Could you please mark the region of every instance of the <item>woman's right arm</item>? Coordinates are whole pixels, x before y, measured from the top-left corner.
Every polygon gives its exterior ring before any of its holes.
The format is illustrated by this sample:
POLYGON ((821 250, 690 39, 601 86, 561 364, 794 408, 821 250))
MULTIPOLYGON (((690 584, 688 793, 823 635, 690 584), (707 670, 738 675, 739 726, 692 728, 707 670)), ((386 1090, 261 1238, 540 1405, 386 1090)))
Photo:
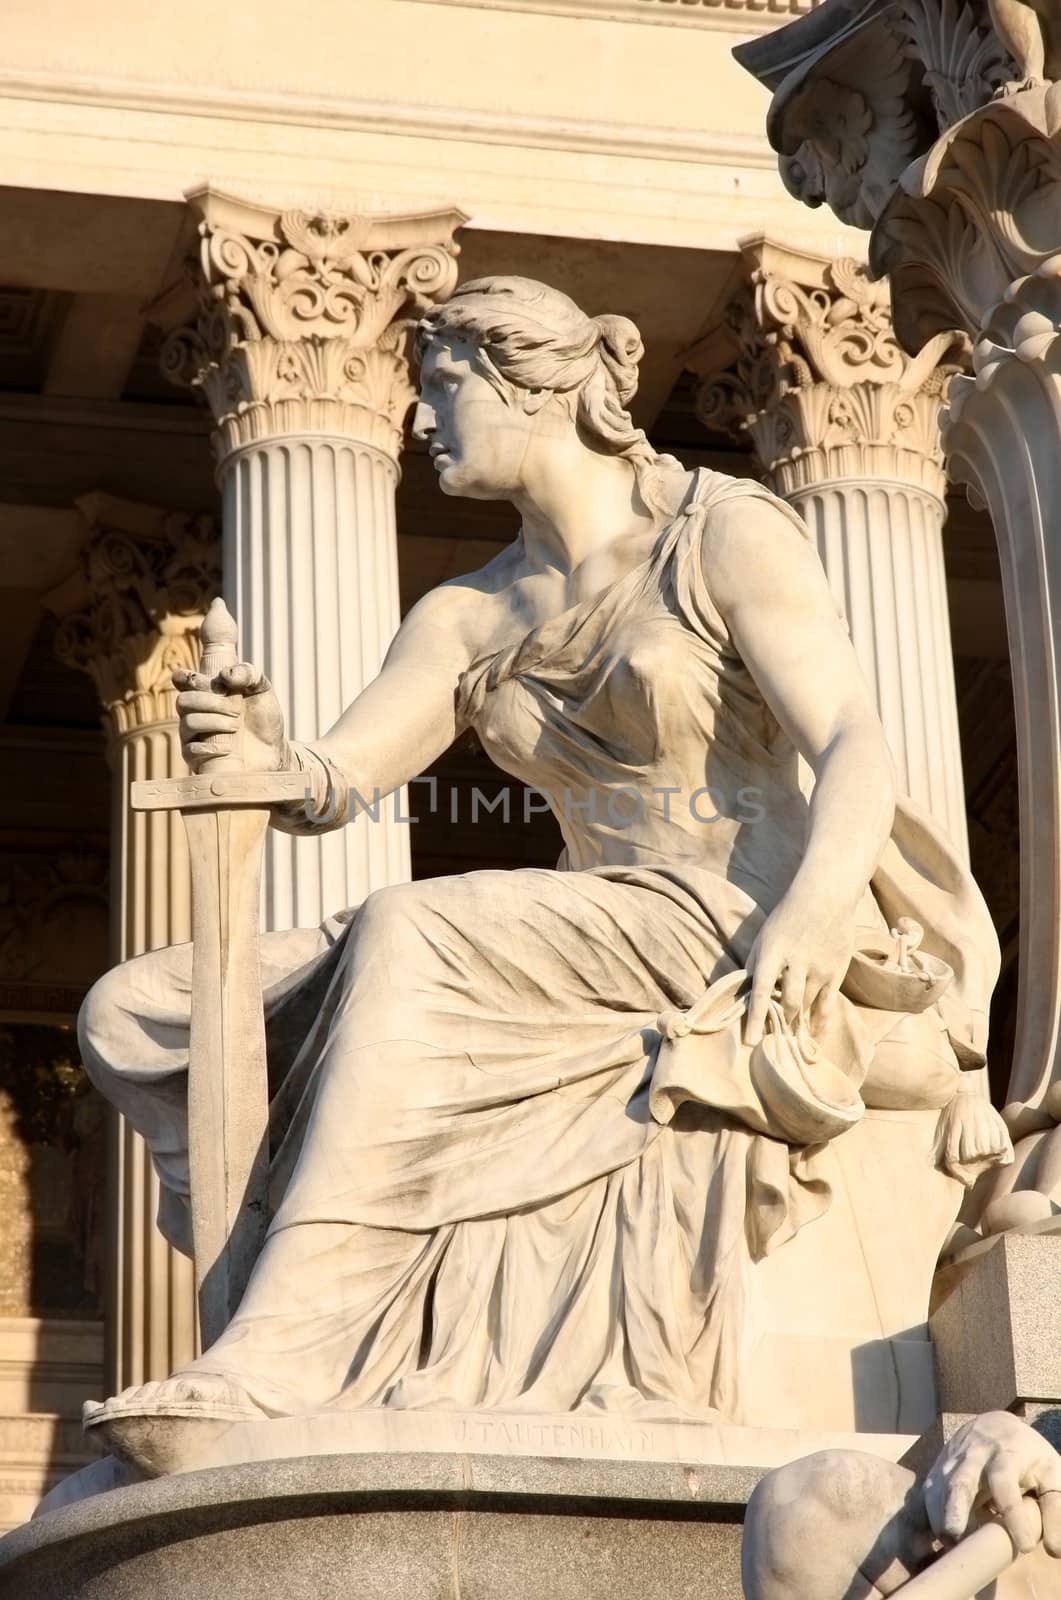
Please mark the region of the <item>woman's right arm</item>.
POLYGON ((459 679, 476 654, 469 640, 469 604, 483 597, 463 586, 445 586, 430 592, 410 612, 397 632, 378 675, 311 749, 339 771, 344 782, 371 803, 374 790, 384 798, 422 772, 450 746, 460 730, 456 711, 459 679))
MULTIPOLYGON (((269 682, 259 670, 246 662, 232 666, 212 683, 200 673, 175 672, 182 747, 193 771, 208 757, 230 753, 238 736, 241 761, 249 770, 275 771, 305 768, 315 810, 325 813, 317 827, 338 827, 354 809, 358 794, 371 806, 376 790, 382 798, 412 779, 448 748, 459 731, 456 706, 459 677, 473 659, 470 622, 474 603, 483 597, 469 587, 453 584, 432 591, 411 610, 395 636, 380 672, 329 730, 310 744, 290 744, 285 735, 283 715, 269 682), (343 803, 347 792, 355 805, 343 803)), ((314 827, 309 814, 300 822, 293 816, 274 819, 282 827, 314 827)))

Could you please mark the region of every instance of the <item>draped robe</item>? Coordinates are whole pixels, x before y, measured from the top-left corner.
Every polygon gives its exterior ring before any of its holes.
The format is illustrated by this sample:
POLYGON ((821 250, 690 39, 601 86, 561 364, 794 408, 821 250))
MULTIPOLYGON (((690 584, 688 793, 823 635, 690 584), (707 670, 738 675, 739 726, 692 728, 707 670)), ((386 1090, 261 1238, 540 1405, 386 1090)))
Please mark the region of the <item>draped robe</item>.
MULTIPOLYGON (((806 533, 789 509, 753 484, 702 471, 648 558, 604 591, 531 630, 517 645, 475 660, 460 682, 458 712, 499 766, 548 794, 566 839, 559 870, 483 871, 384 889, 316 930, 266 934, 262 959, 270 1059, 273 1225, 240 1313, 198 1366, 233 1378, 266 1414, 360 1405, 622 1410, 689 1417, 740 1416, 738 1368, 749 1272, 830 1205, 821 1150, 861 1114, 860 1086, 893 1046, 952 1073, 981 1059, 998 950, 985 907, 964 866, 933 824, 904 799, 858 918, 861 933, 877 935, 905 913, 925 926, 924 948, 947 960, 955 976, 941 1002, 914 1019, 841 1001, 817 1057, 801 1059, 782 1096, 756 1072, 731 995, 698 1030, 667 1038, 661 1015, 686 1012, 710 985, 740 970, 763 919, 785 892, 801 860, 809 816, 795 752, 736 649, 712 597, 700 546, 713 506, 740 497, 752 517, 765 497, 806 533)), ((163 1224, 185 1248, 188 1175, 186 1090, 191 951, 186 947, 142 956, 109 974, 87 1000, 80 1024, 85 1063, 94 1080, 145 1135, 163 1186, 163 1224)))

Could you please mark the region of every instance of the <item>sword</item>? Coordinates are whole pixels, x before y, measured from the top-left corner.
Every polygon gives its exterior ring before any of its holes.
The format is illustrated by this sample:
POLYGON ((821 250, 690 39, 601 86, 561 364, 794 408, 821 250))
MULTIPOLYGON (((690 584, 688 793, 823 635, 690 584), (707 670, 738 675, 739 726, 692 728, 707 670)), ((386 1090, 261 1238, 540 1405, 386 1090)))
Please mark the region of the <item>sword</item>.
MULTIPOLYGON (((130 801, 136 810, 179 809, 183 814, 191 867, 193 958, 188 1084, 189 1159, 194 1262, 203 1348, 214 1342, 235 1314, 263 1242, 268 1222, 268 1091, 259 945, 259 903, 264 844, 272 805, 304 798, 304 773, 259 774, 243 770, 238 754, 216 754, 203 760, 199 774, 178 779, 134 782, 130 801)), ((201 672, 212 679, 237 660, 237 628, 222 599, 214 599, 202 624, 201 672)))

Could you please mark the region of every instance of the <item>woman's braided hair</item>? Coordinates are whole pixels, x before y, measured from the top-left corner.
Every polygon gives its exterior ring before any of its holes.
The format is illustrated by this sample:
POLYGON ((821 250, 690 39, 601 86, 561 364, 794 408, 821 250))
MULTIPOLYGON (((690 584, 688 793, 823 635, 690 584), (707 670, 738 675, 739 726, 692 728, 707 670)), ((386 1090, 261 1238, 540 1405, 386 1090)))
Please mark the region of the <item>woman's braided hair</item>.
POLYGON ((515 389, 571 394, 576 400, 574 420, 589 446, 629 461, 637 475, 639 490, 647 505, 659 504, 653 479, 667 458, 660 457, 630 417, 628 406, 636 392, 643 345, 636 325, 626 317, 608 314, 590 318, 567 295, 531 279, 515 276, 498 276, 469 281, 418 323, 415 352, 419 361, 429 344, 449 338, 467 338, 477 346, 477 363, 484 375, 506 398, 515 389))

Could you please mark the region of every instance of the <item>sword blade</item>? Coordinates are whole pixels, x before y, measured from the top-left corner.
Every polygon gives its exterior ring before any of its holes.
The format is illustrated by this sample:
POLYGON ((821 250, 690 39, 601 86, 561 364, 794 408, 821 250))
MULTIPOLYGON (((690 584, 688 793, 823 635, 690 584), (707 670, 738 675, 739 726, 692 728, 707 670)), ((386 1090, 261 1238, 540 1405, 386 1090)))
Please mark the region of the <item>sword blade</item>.
POLYGON ((188 1095, 189 1145, 194 1254, 203 1347, 208 1347, 228 1324, 237 1309, 263 1241, 267 1224, 268 1144, 268 1088, 259 948, 259 891, 269 810, 241 808, 185 813, 192 880, 193 963, 188 1095))

